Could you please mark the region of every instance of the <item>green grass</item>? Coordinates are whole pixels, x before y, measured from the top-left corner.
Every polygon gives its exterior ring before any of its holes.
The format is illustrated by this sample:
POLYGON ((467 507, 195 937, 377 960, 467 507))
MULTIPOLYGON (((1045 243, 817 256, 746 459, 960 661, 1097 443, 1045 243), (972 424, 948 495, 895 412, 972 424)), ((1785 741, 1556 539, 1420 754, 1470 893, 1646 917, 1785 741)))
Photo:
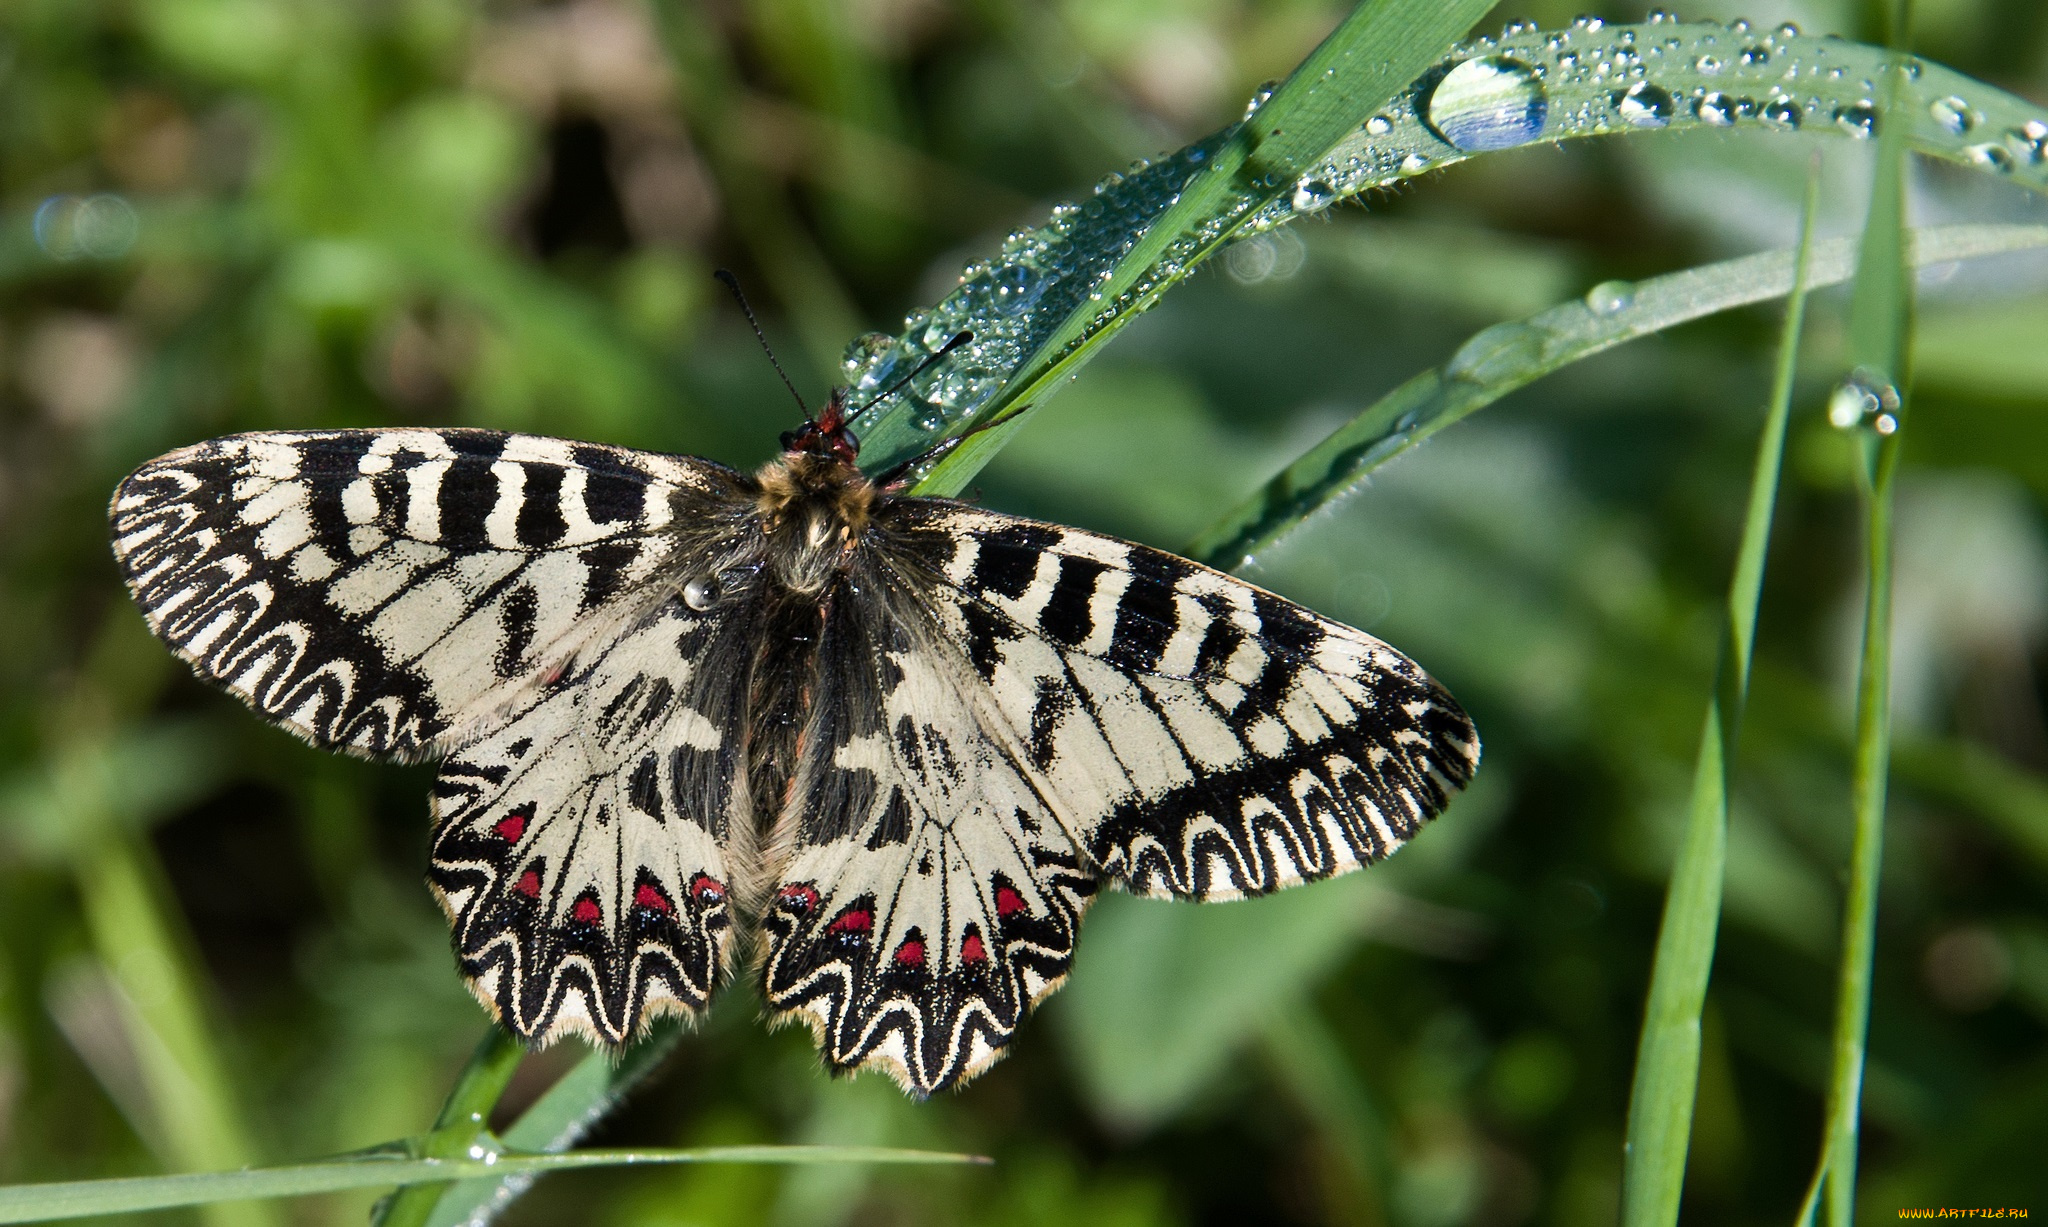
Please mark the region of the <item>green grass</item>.
POLYGON ((1623 1221, 1630 1227, 1652 1227, 1677 1223, 1699 1074, 1702 1018, 1719 924, 1726 859, 1729 781, 1748 693, 1757 616, 1779 486, 1807 293, 1821 166, 1817 153, 1808 179, 1800 233, 1767 415, 1759 439, 1740 545, 1728 591, 1725 629, 1702 731, 1684 838, 1674 863, 1659 932, 1629 1108, 1623 1187, 1623 1221))

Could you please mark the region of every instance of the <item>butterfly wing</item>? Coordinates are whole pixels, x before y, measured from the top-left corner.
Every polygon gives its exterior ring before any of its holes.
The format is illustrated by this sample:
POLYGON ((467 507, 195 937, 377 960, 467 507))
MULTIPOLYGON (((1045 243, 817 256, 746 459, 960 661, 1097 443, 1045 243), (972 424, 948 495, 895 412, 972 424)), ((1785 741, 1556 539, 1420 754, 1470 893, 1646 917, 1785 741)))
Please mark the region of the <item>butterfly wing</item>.
POLYGON ((1094 868, 1134 893, 1209 901, 1255 895, 1341 873, 1385 857, 1443 809, 1476 769, 1480 742, 1466 713, 1419 666, 1381 641, 1228 575, 1157 550, 1086 531, 1032 522, 937 500, 905 500, 896 534, 910 582, 946 593, 934 606, 1027 752, 1043 791, 1094 868))
POLYGON ((771 939, 764 984, 771 1007, 811 1022, 832 1065, 876 1064, 924 1095, 967 1078, 997 1058, 1024 1012, 1065 977, 1080 916, 1099 878, 1145 894, 1212 900, 1256 894, 1346 871, 1387 855, 1446 804, 1475 768, 1479 744, 1465 713, 1417 667, 1386 644, 1221 573, 1141 546, 938 501, 911 499, 888 503, 871 530, 873 572, 854 581, 866 598, 829 618, 804 754, 779 834, 787 865, 764 922, 771 939))
POLYGON ((742 561, 751 503, 736 474, 705 461, 474 429, 247 434, 209 441, 153 461, 122 482, 111 505, 115 552, 150 626, 205 678, 317 745, 402 759, 449 753, 437 785, 431 880, 453 924, 458 958, 475 991, 516 1032, 543 1040, 571 1030, 616 1043, 657 1012, 700 1008, 718 981, 730 928, 725 899, 729 839, 748 830, 745 789, 736 787, 747 625, 745 599, 701 615, 677 597, 686 575, 718 573, 742 561))
POLYGON ((513 1031, 544 1042, 572 1032, 608 1044, 624 1043, 658 1013, 701 1010, 723 975, 732 926, 728 906, 729 865, 747 863, 753 848, 740 734, 750 627, 747 600, 728 600, 715 614, 698 614, 677 596, 583 659, 556 683, 527 693, 502 726, 445 761, 437 784, 430 878, 452 922, 457 958, 476 995, 513 1031))
POLYGON ((321 746, 405 759, 428 756, 475 733, 522 687, 631 618, 645 600, 643 583, 670 562, 681 538, 665 530, 700 505, 727 499, 733 474, 707 462, 478 429, 250 433, 213 440, 153 460, 120 483, 110 509, 115 555, 149 624, 201 677, 238 695, 262 716, 321 746))
POLYGON ((836 1068, 878 1065, 914 1094, 927 1095, 973 1075, 997 1057, 1025 1012, 1065 977, 1081 913, 1095 889, 1079 849, 1063 830, 985 709, 983 690, 911 592, 870 573, 853 581, 863 599, 848 600, 846 588, 827 606, 813 701, 790 794, 766 861, 780 872, 762 922, 769 941, 763 968, 764 995, 779 1019, 808 1022, 827 1061, 836 1068))

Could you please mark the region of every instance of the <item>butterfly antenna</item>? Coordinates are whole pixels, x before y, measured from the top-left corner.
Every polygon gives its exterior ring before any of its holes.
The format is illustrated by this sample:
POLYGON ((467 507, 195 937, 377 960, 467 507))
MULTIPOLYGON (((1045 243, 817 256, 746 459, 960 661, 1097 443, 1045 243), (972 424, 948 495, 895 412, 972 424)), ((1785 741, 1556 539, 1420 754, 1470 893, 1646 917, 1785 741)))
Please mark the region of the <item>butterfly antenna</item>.
POLYGON ((973 340, 972 331, 963 330, 954 336, 938 351, 930 355, 911 372, 885 390, 846 415, 845 420, 849 423, 861 413, 893 395, 934 365, 957 349, 973 340))
POLYGON ((806 421, 811 420, 811 413, 797 389, 777 360, 767 338, 743 293, 736 277, 730 270, 719 268, 714 273, 714 277, 730 290, 751 327, 769 361, 802 410, 806 421))

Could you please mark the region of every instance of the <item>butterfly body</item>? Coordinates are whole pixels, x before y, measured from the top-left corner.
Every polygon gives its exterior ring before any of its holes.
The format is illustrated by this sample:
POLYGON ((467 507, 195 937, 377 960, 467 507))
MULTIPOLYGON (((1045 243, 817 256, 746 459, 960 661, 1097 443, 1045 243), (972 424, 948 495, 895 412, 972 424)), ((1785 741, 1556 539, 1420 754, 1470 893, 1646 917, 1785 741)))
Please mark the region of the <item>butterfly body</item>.
POLYGON ((157 459, 124 480, 111 506, 116 554, 152 629, 208 679, 314 743, 376 757, 440 759, 429 880, 450 918, 458 962, 473 991, 508 1027, 538 1042, 573 1033, 622 1044, 659 1013, 701 1011, 725 975, 752 961, 776 1018, 809 1024, 833 1067, 879 1066, 920 1095, 959 1083, 996 1059, 1030 1005, 1064 979, 1083 911, 1101 886, 1190 899, 1239 898, 1347 871, 1388 854, 1449 801, 1477 764, 1478 739, 1451 697, 1393 648, 1243 582, 1141 545, 876 486, 862 474, 836 398, 753 477, 707 461, 490 431, 406 429, 233 435, 157 459))

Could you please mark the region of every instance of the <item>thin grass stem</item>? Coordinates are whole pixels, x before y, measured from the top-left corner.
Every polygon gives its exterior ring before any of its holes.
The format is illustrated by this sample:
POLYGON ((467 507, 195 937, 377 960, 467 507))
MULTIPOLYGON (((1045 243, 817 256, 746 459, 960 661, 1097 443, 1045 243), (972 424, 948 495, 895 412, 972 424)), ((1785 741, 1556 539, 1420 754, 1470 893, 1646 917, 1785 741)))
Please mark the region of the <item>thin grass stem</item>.
POLYGON ((1623 1185, 1624 1222, 1629 1227, 1666 1227, 1677 1222, 1699 1075, 1701 1021, 1716 942, 1725 870, 1730 764, 1746 704, 1758 606, 1781 467, 1808 284, 1808 271, 1819 192, 1820 159, 1817 150, 1809 172, 1792 288, 1782 328, 1769 409, 1759 440, 1740 547, 1729 589, 1721 650, 1701 736, 1684 837, 1673 868, 1654 961, 1627 1124, 1623 1185))

